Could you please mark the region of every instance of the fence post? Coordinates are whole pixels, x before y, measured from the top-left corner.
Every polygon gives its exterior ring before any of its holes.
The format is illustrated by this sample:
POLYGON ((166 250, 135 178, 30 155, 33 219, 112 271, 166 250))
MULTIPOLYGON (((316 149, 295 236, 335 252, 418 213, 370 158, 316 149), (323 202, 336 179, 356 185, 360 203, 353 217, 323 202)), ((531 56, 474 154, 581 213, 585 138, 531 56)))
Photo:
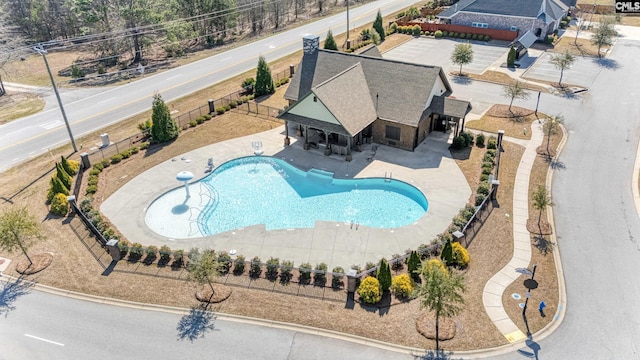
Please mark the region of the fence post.
POLYGON ((210 99, 208 100, 209 114, 213 114, 214 110, 215 112, 214 105, 214 100, 210 99))
POLYGON ((290 78, 293 77, 295 69, 294 70, 294 66, 292 63, 289 67, 289 76, 290 78))

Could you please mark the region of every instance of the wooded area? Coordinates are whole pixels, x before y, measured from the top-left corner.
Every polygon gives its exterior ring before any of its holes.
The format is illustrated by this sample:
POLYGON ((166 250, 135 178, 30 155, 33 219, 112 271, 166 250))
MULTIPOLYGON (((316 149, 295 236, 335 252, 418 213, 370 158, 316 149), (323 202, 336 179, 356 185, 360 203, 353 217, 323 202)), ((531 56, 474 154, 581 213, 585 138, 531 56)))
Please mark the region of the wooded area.
MULTIPOLYGON (((140 63, 145 66, 148 59, 182 56, 185 52, 222 45, 239 36, 255 35, 268 31, 277 31, 288 24, 305 20, 327 12, 332 8, 346 6, 345 0, 6 0, 0 3, 0 57, 6 61, 20 49, 27 50, 34 44, 43 44, 46 49, 79 49, 92 55, 90 59, 77 63, 77 75, 94 72, 103 73, 106 68, 117 66, 124 68, 140 63)), ((367 0, 351 0, 351 4, 364 2, 367 0)))

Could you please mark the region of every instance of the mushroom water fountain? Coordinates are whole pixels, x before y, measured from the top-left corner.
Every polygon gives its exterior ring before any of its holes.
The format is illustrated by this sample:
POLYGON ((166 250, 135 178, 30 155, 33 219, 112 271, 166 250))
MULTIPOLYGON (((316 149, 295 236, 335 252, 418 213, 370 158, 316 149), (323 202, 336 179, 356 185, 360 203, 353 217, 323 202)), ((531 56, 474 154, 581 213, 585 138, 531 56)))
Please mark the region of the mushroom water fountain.
POLYGON ((184 186, 186 191, 186 199, 190 198, 190 196, 188 182, 193 179, 194 175, 191 172, 187 171, 182 171, 177 174, 176 178, 179 182, 180 181, 184 182, 184 186))

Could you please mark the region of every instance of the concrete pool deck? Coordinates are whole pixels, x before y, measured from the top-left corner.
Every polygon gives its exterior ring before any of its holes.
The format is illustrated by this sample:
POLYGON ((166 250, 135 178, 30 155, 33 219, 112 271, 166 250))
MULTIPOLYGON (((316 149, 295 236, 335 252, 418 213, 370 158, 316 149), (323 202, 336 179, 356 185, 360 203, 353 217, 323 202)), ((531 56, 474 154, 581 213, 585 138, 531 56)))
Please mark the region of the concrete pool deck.
MULTIPOLYGON (((295 137, 291 137, 291 146, 283 147, 284 125, 273 130, 209 145, 184 154, 155 166, 134 178, 103 202, 100 210, 130 242, 138 242, 144 245, 167 245, 172 249, 209 248, 228 251, 233 249, 248 259, 258 256, 264 261, 271 257, 294 261, 295 265, 307 262, 313 265, 323 262, 331 269, 336 266, 347 268, 355 264, 362 266, 367 262, 376 262, 383 257, 389 259, 394 253, 403 254, 406 249, 414 249, 421 244, 428 243, 448 227, 453 217, 467 204, 471 191, 465 177, 448 151, 450 133, 434 132, 413 152, 376 144, 365 144, 362 152, 353 152, 353 161, 347 163, 341 155, 326 156, 319 150, 305 151, 295 137), (411 184, 421 190, 430 202, 427 213, 413 224, 393 229, 383 229, 333 222, 317 221, 314 228, 274 230, 267 231, 262 224, 202 238, 180 239, 162 236, 152 231, 145 222, 145 211, 152 201, 169 190, 182 186, 175 178, 180 171, 192 171, 195 181, 207 175, 207 160, 212 157, 216 166, 233 159, 254 154, 252 142, 262 142, 263 155, 278 157, 304 170, 315 168, 333 172, 335 178, 391 177, 411 184), (373 146, 378 146, 371 161, 373 146)), ((184 215, 168 213, 164 221, 168 227, 188 227, 193 226, 185 222, 184 215)), ((190 185, 192 196, 185 204, 190 207, 201 201, 197 193, 197 187, 190 185)))

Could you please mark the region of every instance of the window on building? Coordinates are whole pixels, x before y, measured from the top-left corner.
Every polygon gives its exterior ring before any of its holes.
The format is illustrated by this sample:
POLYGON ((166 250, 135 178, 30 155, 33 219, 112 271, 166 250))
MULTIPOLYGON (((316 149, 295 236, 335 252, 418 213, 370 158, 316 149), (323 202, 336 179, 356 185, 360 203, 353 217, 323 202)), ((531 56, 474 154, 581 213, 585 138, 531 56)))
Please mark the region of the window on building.
POLYGON ((388 125, 386 127, 385 138, 395 140, 399 141, 400 140, 400 136, 401 130, 400 128, 388 125))
POLYGON ((510 31, 517 31, 518 27, 517 29, 517 26, 511 26, 510 29, 510 31))
POLYGON ((484 23, 474 22, 472 23, 472 27, 481 28, 488 28, 488 23, 484 23))

